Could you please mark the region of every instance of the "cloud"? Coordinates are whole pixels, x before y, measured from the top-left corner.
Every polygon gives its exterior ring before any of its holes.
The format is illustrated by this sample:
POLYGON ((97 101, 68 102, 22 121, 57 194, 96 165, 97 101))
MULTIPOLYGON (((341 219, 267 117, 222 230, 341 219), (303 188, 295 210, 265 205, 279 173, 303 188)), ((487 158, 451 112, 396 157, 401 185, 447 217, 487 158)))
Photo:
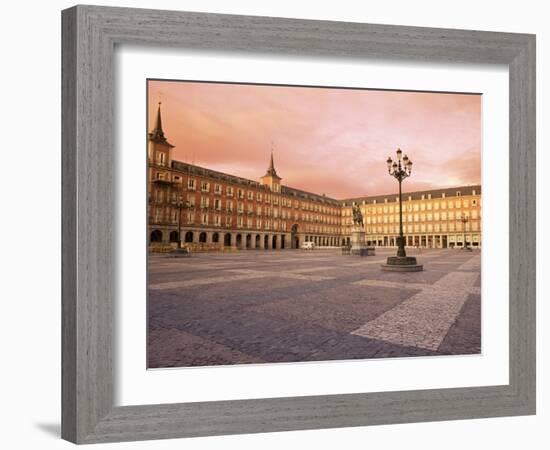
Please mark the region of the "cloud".
POLYGON ((153 127, 157 101, 162 98, 163 127, 168 140, 175 145, 173 157, 256 180, 266 172, 270 151, 274 148, 276 169, 286 185, 336 198, 345 198, 390 193, 397 190, 396 182, 387 173, 385 161, 399 146, 414 161, 413 174, 405 183, 406 189, 417 190, 480 183, 481 97, 476 95, 287 87, 283 86, 235 85, 218 83, 176 82, 149 81, 149 129, 153 127))

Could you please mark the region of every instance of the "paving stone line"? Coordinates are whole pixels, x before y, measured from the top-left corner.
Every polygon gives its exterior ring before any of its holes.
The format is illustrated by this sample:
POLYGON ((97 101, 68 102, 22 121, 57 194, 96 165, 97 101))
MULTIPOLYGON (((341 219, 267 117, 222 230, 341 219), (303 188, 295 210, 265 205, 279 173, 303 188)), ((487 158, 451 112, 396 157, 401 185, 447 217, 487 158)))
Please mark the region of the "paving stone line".
POLYGON ((451 272, 432 285, 424 288, 419 292, 397 306, 352 332, 355 335, 378 339, 396 344, 418 347, 433 350, 437 350, 445 337, 467 299, 470 291, 478 277, 478 273, 462 272, 451 272))
POLYGON ((269 272, 259 272, 247 273, 239 275, 231 275, 215 277, 211 277, 177 281, 152 284, 148 286, 150 290, 160 290, 175 289, 200 285, 207 285, 211 284, 252 279, 259 278, 263 278, 269 276, 269 272))
MULTIPOLYGON (((334 277, 323 276, 309 275, 304 275, 296 272, 300 271, 282 271, 278 272, 270 271, 262 271, 242 269, 234 269, 229 271, 239 273, 248 274, 252 275, 257 273, 260 274, 264 274, 265 277, 283 278, 292 279, 296 279, 310 281, 320 281, 325 280, 334 279, 334 277)), ((315 269, 311 268, 311 272, 315 269)), ((324 267, 323 270, 327 270, 324 267)))
POLYGON ((457 268, 457 270, 464 271, 479 271, 481 266, 481 259, 480 255, 476 255, 469 259, 457 268))
MULTIPOLYGON (((427 283, 396 282, 391 281, 368 279, 360 280, 353 283, 354 284, 365 286, 382 287, 401 289, 420 290, 437 289, 436 284, 432 285, 427 283)), ((470 294, 480 294, 480 288, 475 286, 468 289, 464 287, 464 291, 470 294)))

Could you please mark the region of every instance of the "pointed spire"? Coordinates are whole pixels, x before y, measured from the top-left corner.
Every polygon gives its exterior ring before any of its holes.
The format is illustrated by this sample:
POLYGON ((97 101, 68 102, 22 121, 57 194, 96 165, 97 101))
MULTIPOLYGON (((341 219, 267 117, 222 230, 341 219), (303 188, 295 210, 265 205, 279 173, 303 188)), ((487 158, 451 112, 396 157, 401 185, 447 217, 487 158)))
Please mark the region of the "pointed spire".
POLYGON ((274 164, 273 155, 273 151, 271 151, 270 165, 269 168, 270 171, 275 171, 274 164))
POLYGON ((270 160, 270 164, 266 174, 266 176, 273 176, 278 177, 274 166, 273 149, 271 152, 270 160))
POLYGON ((161 108, 161 103, 159 100, 157 114, 155 125, 155 131, 163 134, 162 125, 161 115, 161 111, 160 106, 161 108))
POLYGON ((157 114, 154 129, 149 134, 149 138, 150 140, 164 144, 171 145, 167 141, 162 128, 161 107, 161 103, 159 100, 157 114))

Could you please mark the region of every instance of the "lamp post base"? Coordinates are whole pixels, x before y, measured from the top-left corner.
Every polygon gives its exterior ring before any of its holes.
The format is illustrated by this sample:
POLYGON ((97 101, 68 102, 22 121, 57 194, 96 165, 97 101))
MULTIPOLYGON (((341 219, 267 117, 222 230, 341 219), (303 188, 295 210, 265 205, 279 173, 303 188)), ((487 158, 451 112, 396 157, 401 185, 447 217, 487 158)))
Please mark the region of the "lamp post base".
POLYGON ((417 263, 416 257, 404 256, 393 256, 387 258, 387 263, 381 265, 382 270, 386 271, 409 272, 423 271, 423 265, 417 263))

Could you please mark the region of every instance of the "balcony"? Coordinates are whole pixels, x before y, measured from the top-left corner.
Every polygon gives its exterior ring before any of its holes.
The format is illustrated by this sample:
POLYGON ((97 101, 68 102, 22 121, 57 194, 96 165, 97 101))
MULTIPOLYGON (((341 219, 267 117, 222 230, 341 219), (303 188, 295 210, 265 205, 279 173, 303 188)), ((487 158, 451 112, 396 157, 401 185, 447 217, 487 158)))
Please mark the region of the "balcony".
POLYGON ((176 181, 161 179, 155 179, 154 178, 153 183, 160 186, 174 186, 178 184, 180 184, 176 181))

